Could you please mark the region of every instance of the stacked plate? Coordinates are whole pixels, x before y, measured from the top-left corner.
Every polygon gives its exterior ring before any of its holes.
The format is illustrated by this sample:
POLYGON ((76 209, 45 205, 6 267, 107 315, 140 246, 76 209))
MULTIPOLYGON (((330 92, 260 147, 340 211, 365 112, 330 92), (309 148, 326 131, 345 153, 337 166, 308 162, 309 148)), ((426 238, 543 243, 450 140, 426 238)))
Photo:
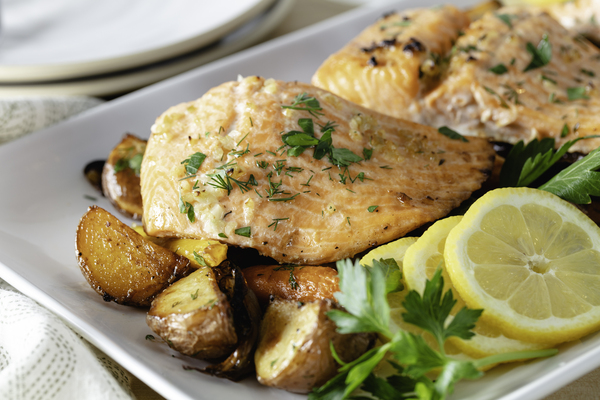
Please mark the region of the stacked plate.
POLYGON ((52 0, 3 0, 2 5, 2 19, 0 35, 0 96, 45 95, 80 95, 109 96, 127 92, 172 76, 255 44, 265 37, 289 12, 294 0, 171 0, 167 2, 162 0, 52 0))

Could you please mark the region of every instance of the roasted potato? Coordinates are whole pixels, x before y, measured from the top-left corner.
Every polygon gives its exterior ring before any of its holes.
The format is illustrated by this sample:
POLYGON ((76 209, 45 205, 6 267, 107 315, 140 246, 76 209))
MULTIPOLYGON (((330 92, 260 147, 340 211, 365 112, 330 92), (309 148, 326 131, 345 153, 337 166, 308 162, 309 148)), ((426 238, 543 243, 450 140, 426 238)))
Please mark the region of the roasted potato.
POLYGON ((298 393, 308 393, 312 388, 320 386, 336 375, 339 366, 331 354, 330 342, 332 342, 336 352, 345 363, 357 358, 370 348, 376 338, 371 334, 341 334, 336 332, 336 324, 327 317, 326 312, 339 306, 328 299, 304 304, 290 300, 275 299, 268 307, 261 324, 259 342, 255 355, 255 362, 258 381, 262 384, 298 393))
POLYGON ((260 304, 263 308, 267 306, 271 295, 279 298, 304 302, 309 302, 326 298, 334 299, 333 294, 339 291, 339 281, 336 270, 329 267, 307 266, 275 265, 264 265, 246 268, 242 270, 250 288, 256 295, 260 304))
POLYGON ((84 276, 95 291, 102 295, 105 301, 113 300, 120 304, 138 306, 149 306, 153 298, 173 282, 189 273, 191 269, 189 260, 157 245, 145 239, 132 229, 105 210, 96 206, 91 206, 81 219, 77 228, 75 246, 77 260, 84 276))
POLYGON ((219 265, 227 259, 227 254, 228 246, 219 242, 214 240, 194 239, 164 238, 160 238, 148 236, 143 229, 143 227, 138 225, 133 227, 134 230, 147 239, 155 243, 189 259, 192 267, 197 268, 204 266, 214 267, 219 265))
POLYGON ((204 359, 212 359, 227 356, 232 353, 238 341, 233 318, 233 312, 226 295, 220 290, 215 272, 209 267, 201 267, 190 275, 176 282, 161 293, 154 299, 146 320, 150 328, 168 343, 170 347, 184 354, 204 359))
POLYGON ((153 302, 147 317, 147 324, 173 348, 185 354, 204 359, 213 359, 221 357, 227 357, 224 361, 203 369, 191 367, 186 368, 234 380, 238 380, 254 370, 253 357, 258 335, 258 326, 261 316, 259 306, 253 293, 249 290, 239 269, 227 261, 217 267, 201 267, 189 276, 177 282, 160 294, 153 302))
POLYGON ((118 210, 126 216, 139 220, 141 220, 142 212, 142 202, 140 180, 140 167, 146 145, 146 141, 130 134, 126 134, 121 141, 110 153, 104 165, 102 173, 102 189, 104 194, 118 210))

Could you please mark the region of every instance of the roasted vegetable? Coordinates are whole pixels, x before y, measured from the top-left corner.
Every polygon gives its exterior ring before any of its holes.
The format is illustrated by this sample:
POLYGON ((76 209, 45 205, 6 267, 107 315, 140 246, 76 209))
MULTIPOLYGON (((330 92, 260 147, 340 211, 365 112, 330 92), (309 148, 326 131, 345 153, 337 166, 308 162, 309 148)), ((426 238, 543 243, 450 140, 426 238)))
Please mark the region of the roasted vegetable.
POLYGON ((239 269, 226 261, 217 267, 201 267, 189 276, 177 282, 166 290, 155 299, 147 317, 147 324, 173 348, 185 354, 204 359, 227 357, 224 361, 203 369, 191 367, 186 368, 237 381, 254 370, 253 357, 258 335, 258 326, 261 316, 259 306, 253 293, 248 289, 244 278, 239 269))
POLYGON ((174 349, 184 354, 205 359, 217 358, 227 356, 233 351, 238 340, 233 321, 233 312, 226 295, 220 290, 215 272, 209 267, 201 267, 190 275, 176 282, 161 293, 155 299, 147 316, 147 323, 153 331, 166 341, 174 349))
POLYGON ((141 220, 142 212, 142 204, 140 180, 140 168, 146 145, 146 141, 130 134, 126 134, 121 141, 111 152, 103 167, 102 176, 102 186, 103 192, 117 209, 126 216, 136 219, 141 220))
POLYGON ((322 385, 335 375, 339 366, 330 352, 330 341, 343 362, 352 361, 364 353, 373 344, 374 336, 370 334, 349 334, 343 335, 336 332, 336 324, 326 316, 326 311, 339 307, 329 299, 304 304, 289 300, 276 299, 268 307, 261 325, 259 342, 255 357, 257 377, 260 383, 298 393, 307 393, 313 388, 322 385))
POLYGON ((162 238, 153 237, 146 234, 142 227, 138 225, 133 228, 134 230, 147 239, 155 243, 189 259, 192 267, 197 268, 204 266, 214 267, 220 264, 227 259, 227 254, 228 246, 219 242, 214 240, 192 239, 162 238))
POLYGON ((87 164, 84 168, 84 174, 89 183, 98 191, 102 192, 102 172, 105 164, 105 160, 96 160, 87 164))
POLYGON ((157 245, 145 239, 104 209, 92 205, 81 219, 77 229, 75 245, 78 263, 84 276, 94 290, 103 296, 105 301, 114 301, 121 304, 137 306, 149 306, 153 298, 173 282, 189 273, 191 269, 189 260, 157 245))
POLYGON ((327 267, 278 265, 263 265, 242 269, 249 287, 256 295, 260 304, 263 308, 267 306, 271 295, 277 298, 307 302, 324 299, 334 299, 333 294, 339 291, 337 272, 335 269, 327 267))

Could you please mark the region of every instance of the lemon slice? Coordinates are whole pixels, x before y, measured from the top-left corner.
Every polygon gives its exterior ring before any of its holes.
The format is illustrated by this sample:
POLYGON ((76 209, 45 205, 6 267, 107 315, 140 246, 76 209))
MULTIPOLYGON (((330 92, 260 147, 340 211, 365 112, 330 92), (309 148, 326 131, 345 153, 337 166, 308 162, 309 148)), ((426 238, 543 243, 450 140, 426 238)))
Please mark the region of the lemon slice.
MULTIPOLYGON (((432 278, 438 268, 442 268, 442 275, 444 279, 444 292, 450 289, 457 302, 453 308, 449 320, 466 304, 454 287, 446 269, 443 255, 447 237, 450 232, 461 220, 463 216, 457 216, 440 220, 433 224, 414 245, 409 248, 404 258, 404 278, 409 289, 414 290, 422 294, 425 288, 426 280, 432 278)), ((506 337, 497 329, 483 321, 479 319, 474 330, 475 334, 471 339, 465 340, 455 337, 448 338, 448 342, 464 353, 474 358, 481 358, 492 355, 510 352, 543 349, 544 345, 515 340, 506 337)))
MULTIPOLYGON (((407 289, 397 292, 388 294, 387 298, 390 308, 390 329, 393 335, 400 330, 422 335, 427 344, 433 348, 438 348, 438 345, 433 336, 414 325, 403 322, 402 314, 406 312, 402 304, 408 291, 407 289)), ((406 251, 418 240, 414 237, 404 237, 388 244, 380 246, 366 254, 359 262, 364 266, 370 266, 374 260, 394 258, 401 271, 402 271, 406 251)), ((458 360, 467 361, 474 359, 463 353, 455 346, 451 343, 447 341, 444 346, 445 353, 458 360)), ((484 369, 492 368, 492 364, 484 369)))
POLYGON ((444 255, 447 269, 454 285, 467 305, 472 308, 483 308, 482 320, 496 327, 506 336, 523 341, 554 344, 579 338, 598 329, 600 325, 600 229, 576 207, 548 192, 525 188, 507 188, 491 191, 475 202, 447 238, 444 255))

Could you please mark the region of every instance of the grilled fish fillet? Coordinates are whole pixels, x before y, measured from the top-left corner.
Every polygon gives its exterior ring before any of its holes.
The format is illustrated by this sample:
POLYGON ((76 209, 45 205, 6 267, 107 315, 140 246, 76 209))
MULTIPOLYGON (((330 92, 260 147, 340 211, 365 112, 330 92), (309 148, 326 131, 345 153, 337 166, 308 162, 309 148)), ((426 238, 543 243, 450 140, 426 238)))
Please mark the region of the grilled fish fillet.
POLYGON ((440 58, 450 51, 460 32, 468 27, 469 19, 466 14, 451 5, 427 9, 408 10, 401 13, 390 13, 366 29, 358 36, 338 52, 332 55, 325 61, 312 78, 313 85, 323 88, 356 103, 389 115, 410 119, 411 112, 407 109, 414 100, 420 97, 436 84, 443 70, 440 66, 440 58))
MULTIPOLYGON (((330 79, 343 83, 346 88, 359 88, 363 85, 369 85, 369 91, 382 93, 377 104, 359 101, 359 103, 390 115, 434 126, 449 126, 464 134, 486 137, 509 143, 552 137, 557 139, 557 146, 568 140, 599 133, 597 116, 600 111, 600 96, 598 90, 600 71, 600 50, 579 35, 570 33, 547 14, 534 8, 516 8, 503 8, 486 15, 470 24, 449 52, 440 55, 434 48, 425 48, 424 52, 435 54, 436 66, 442 71, 407 105, 407 94, 399 95, 391 94, 386 85, 395 86, 395 80, 367 80, 364 76, 389 74, 388 69, 404 67, 383 65, 363 66, 361 71, 343 76, 339 74, 330 79), (552 48, 549 62, 525 71, 532 61, 539 45, 552 48)), ((356 99, 347 93, 337 89, 334 83, 322 84, 329 69, 327 60, 315 75, 313 82, 344 97, 356 99)), ((569 150, 587 153, 600 145, 600 138, 579 141, 569 150)), ((401 50, 396 46, 378 49, 382 60, 385 53, 393 54, 401 50)), ((360 35, 353 44, 358 50, 362 39, 360 35)), ((425 24, 422 29, 431 34, 428 29, 439 29, 425 24)), ((348 51, 350 45, 338 53, 340 57, 348 51)), ((423 86, 424 75, 415 84, 423 86)), ((354 59, 349 56, 344 56, 351 64, 354 59)), ((414 39, 421 41, 418 30, 414 39)), ((367 29, 372 31, 379 23, 367 29)), ((427 60, 433 57, 421 55, 427 60)), ((432 10, 422 10, 423 14, 432 10)), ((410 97, 415 92, 407 92, 410 97)))
POLYGON ((159 117, 153 126, 141 169, 141 186, 144 210, 143 221, 147 233, 153 236, 171 236, 214 239, 233 245, 255 248, 261 253, 283 263, 319 264, 349 257, 368 248, 397 238, 425 223, 442 217, 468 197, 488 176, 494 160, 493 150, 486 140, 475 138, 465 142, 444 136, 434 129, 376 113, 309 85, 249 77, 237 82, 226 83, 212 89, 198 100, 172 107, 159 117), (321 138, 329 132, 333 149, 322 139, 328 154, 316 160, 320 148, 308 145, 300 156, 288 155, 297 147, 284 145, 283 138, 310 131, 313 126, 314 137, 321 138), (193 169, 192 155, 198 153, 206 155, 197 172, 193 169))
POLYGON ((548 6, 543 7, 547 12, 567 29, 580 33, 597 44, 600 44, 600 0, 573 0, 564 2, 552 4, 548 6))

